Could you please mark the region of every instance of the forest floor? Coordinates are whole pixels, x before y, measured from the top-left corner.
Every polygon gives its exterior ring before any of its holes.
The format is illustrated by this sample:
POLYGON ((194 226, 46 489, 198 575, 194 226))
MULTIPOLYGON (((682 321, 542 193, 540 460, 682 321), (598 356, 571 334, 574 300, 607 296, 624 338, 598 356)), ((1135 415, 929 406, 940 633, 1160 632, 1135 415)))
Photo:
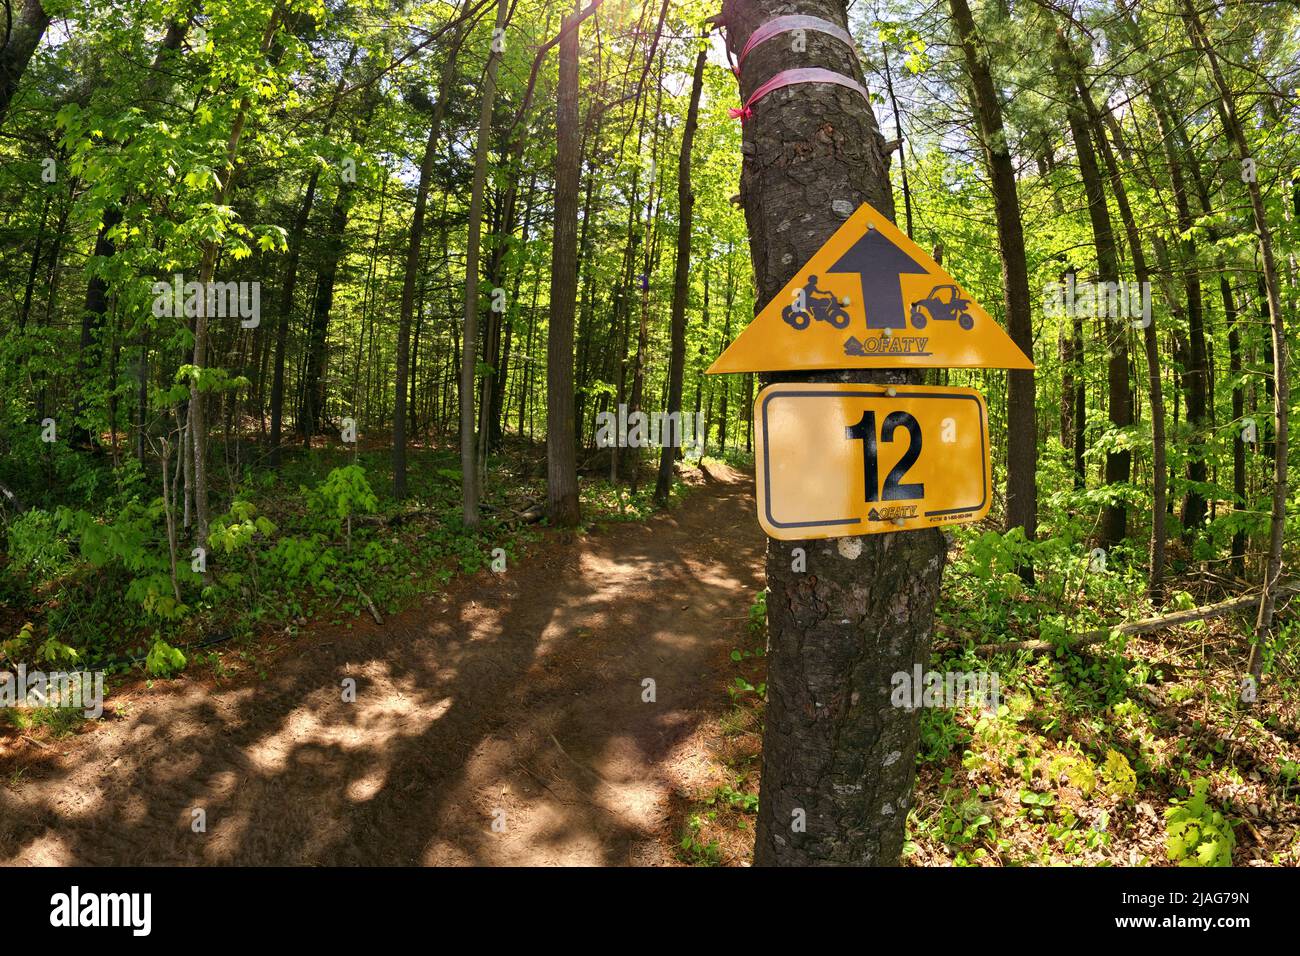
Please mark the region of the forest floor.
MULTIPOLYGON (((687 470, 688 492, 667 511, 642 520, 611 520, 586 531, 533 534, 504 572, 464 571, 379 626, 365 614, 343 621, 330 616, 200 656, 176 679, 115 682, 103 720, 0 727, 0 864, 431 864, 748 865, 758 798, 764 687, 763 537, 753 518, 753 478, 710 459, 706 471, 687 470), (355 680, 355 701, 344 700, 348 679, 355 680)), ((973 655, 978 643, 1042 637, 1053 614, 1090 615, 1091 623, 1151 613, 1124 576, 1088 577, 1102 591, 1065 600, 1049 569, 1033 592, 982 554, 987 528, 965 531, 951 552, 938 617, 934 670, 997 673, 1002 687, 998 710, 924 708, 920 763, 905 855, 910 865, 1168 865, 1169 811, 1178 808, 1197 830, 1187 854, 1237 865, 1300 865, 1300 665, 1293 611, 1286 607, 1274 665, 1255 708, 1242 708, 1237 695, 1249 615, 1187 625, 1074 653, 973 655)), ((1170 602, 1215 600, 1188 577, 1170 602)))
POLYGON ((678 507, 645 523, 612 523, 585 534, 550 533, 503 573, 484 571, 455 579, 447 589, 379 626, 364 618, 350 626, 309 628, 233 678, 201 677, 129 684, 112 694, 103 720, 84 722, 76 733, 55 737, 38 729, 0 739, 0 860, 20 864, 662 864, 676 862, 691 795, 714 785, 721 770, 704 755, 727 706, 728 661, 762 581, 763 537, 752 517, 752 479, 712 462, 678 507), (355 680, 355 703, 342 700, 347 678, 355 680))

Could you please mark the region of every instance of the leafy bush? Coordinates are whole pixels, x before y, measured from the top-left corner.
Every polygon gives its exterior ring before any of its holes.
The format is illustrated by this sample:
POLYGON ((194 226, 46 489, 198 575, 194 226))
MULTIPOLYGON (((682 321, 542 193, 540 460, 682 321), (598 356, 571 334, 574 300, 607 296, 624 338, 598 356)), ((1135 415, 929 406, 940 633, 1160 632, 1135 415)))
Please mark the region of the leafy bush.
POLYGON ((277 527, 266 518, 258 515, 255 506, 248 502, 237 500, 231 504, 230 511, 213 522, 209 535, 208 545, 215 552, 234 553, 246 548, 259 533, 268 540, 274 533, 277 527))
POLYGON ((364 468, 357 464, 334 469, 308 495, 309 510, 321 520, 324 527, 336 535, 346 529, 350 540, 351 518, 354 514, 366 514, 374 512, 378 506, 378 501, 366 477, 364 468))
POLYGON ((942 763, 958 748, 964 746, 970 741, 970 734, 957 723, 956 716, 953 711, 945 708, 923 708, 920 715, 920 740, 917 759, 918 763, 942 763))
POLYGON ((168 677, 184 668, 187 662, 184 653, 178 649, 171 646, 160 638, 156 638, 146 658, 145 664, 147 673, 153 676, 168 677))
POLYGON ((1136 794, 1137 784, 1136 774, 1126 757, 1117 750, 1109 749, 1105 761, 1101 769, 1101 773, 1106 782, 1106 787, 1112 794, 1122 797, 1131 797, 1136 794))
POLYGON ((29 571, 37 578, 48 578, 66 566, 70 559, 68 544, 65 538, 60 535, 58 523, 54 514, 38 509, 32 509, 16 517, 8 526, 8 553, 17 565, 29 571))
POLYGON ((97 569, 121 568, 132 578, 126 588, 127 597, 141 606, 146 613, 165 620, 174 620, 184 617, 189 611, 188 606, 177 600, 172 587, 170 561, 160 524, 163 514, 161 499, 149 505, 133 502, 124 505, 112 520, 103 520, 85 511, 60 508, 56 513, 58 529, 77 538, 82 557, 97 569))
POLYGON ((1181 866, 1223 867, 1232 866, 1232 851, 1235 845, 1235 838, 1231 824, 1221 812, 1208 805, 1208 781, 1202 778, 1192 782, 1192 795, 1182 803, 1176 802, 1166 813, 1166 849, 1169 859, 1181 866))
POLYGON ((281 538, 267 555, 268 566, 278 575, 281 582, 285 584, 304 582, 328 592, 335 590, 333 583, 328 576, 329 571, 338 565, 338 559, 329 548, 324 535, 317 533, 308 537, 288 536, 281 538))

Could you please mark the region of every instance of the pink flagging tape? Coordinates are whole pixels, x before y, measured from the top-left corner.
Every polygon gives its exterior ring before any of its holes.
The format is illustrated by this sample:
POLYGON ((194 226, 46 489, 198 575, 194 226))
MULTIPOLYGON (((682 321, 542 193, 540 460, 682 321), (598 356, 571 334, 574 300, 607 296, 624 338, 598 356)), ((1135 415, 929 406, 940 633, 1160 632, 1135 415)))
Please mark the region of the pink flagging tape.
POLYGON ((863 86, 851 78, 824 68, 799 68, 779 73, 758 87, 742 107, 729 109, 729 115, 733 118, 739 118, 743 123, 754 114, 752 108, 757 101, 767 94, 782 87, 805 83, 822 83, 842 86, 859 93, 870 104, 869 94, 863 86))
POLYGON ((737 71, 743 63, 746 56, 754 47, 779 34, 799 30, 805 30, 827 34, 841 40, 851 48, 855 47, 855 40, 845 29, 830 21, 818 17, 805 15, 787 15, 778 17, 764 24, 754 31, 740 54, 736 67, 737 71))

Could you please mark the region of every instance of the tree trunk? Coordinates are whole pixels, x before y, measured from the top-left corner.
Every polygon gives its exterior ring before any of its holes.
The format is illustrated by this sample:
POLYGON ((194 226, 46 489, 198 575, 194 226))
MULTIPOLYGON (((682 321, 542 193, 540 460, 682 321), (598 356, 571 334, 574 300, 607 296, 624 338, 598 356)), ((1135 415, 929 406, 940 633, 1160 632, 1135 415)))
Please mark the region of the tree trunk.
POLYGON ((321 265, 318 272, 310 320, 308 324, 306 361, 304 369, 302 413, 299 424, 305 446, 309 446, 311 438, 320 432, 323 421, 326 396, 325 383, 329 322, 333 304, 338 265, 344 251, 344 235, 347 225, 352 187, 347 184, 341 184, 331 212, 321 265))
MULTIPOLYGON (((319 181, 320 167, 315 167, 312 172, 289 237, 276 333, 271 395, 270 450, 270 465, 277 469, 281 461, 281 440, 283 423, 284 373, 289 324, 292 312, 302 245, 312 210, 319 181)), ((357 47, 352 45, 346 67, 336 86, 329 110, 324 121, 324 130, 327 135, 338 107, 348 72, 357 54, 357 47)))
MULTIPOLYGON (((1153 449, 1152 466, 1152 528, 1150 538, 1148 588, 1152 599, 1158 602, 1162 595, 1166 545, 1166 451, 1165 416, 1157 335, 1153 316, 1146 316, 1143 330, 1145 354, 1148 368, 1148 397, 1151 408, 1153 449)), ((1111 186, 1130 246, 1136 280, 1141 288, 1146 286, 1150 278, 1137 223, 1129 203, 1122 170, 1106 137, 1108 111, 1104 114, 1094 101, 1084 79, 1078 60, 1074 59, 1076 86, 1087 111, 1093 131, 1107 169, 1111 186)), ((1124 151, 1124 142, 1119 136, 1118 125, 1111 123, 1110 127, 1117 140, 1116 148, 1124 151)))
MULTIPOLYGON (((1222 293, 1228 322, 1229 371, 1233 384, 1232 393, 1233 447, 1233 477, 1234 511, 1244 511, 1247 507, 1245 440, 1242 433, 1244 413, 1244 391, 1241 384, 1242 363, 1239 326, 1240 319, 1229 281, 1226 276, 1221 276, 1222 293)), ((1240 528, 1234 532, 1231 544, 1230 572, 1239 578, 1245 576, 1245 556, 1246 536, 1244 530, 1240 528)))
MULTIPOLYGON (((690 99, 679 159, 678 180, 679 214, 673 297, 671 307, 671 349, 667 411, 670 416, 681 414, 685 356, 686 309, 689 290, 691 241, 694 196, 691 185, 691 160, 707 55, 705 49, 697 53, 693 76, 690 99)), ((673 466, 680 434, 668 435, 661 430, 662 448, 654 498, 661 505, 666 503, 672 486, 673 466)))
MULTIPOLYGON (((1288 484, 1288 434, 1289 388, 1286 335, 1281 303, 1280 283, 1261 189, 1255 176, 1246 183, 1259 244, 1265 294, 1269 314, 1273 358, 1274 466, 1270 536, 1255 636, 1248 664, 1249 673, 1258 682, 1262 675, 1264 647, 1270 639, 1277 594, 1276 589, 1281 573, 1288 484)), ((1251 159, 1250 148, 1239 120, 1234 95, 1222 72, 1218 56, 1198 15, 1190 3, 1184 2, 1185 15, 1193 44, 1203 52, 1222 103, 1225 129, 1243 163, 1251 159)))
MULTIPOLYGON (((1009 336, 1027 357, 1033 355, 1033 331, 1024 238, 1015 172, 987 50, 976 29, 967 0, 948 0, 970 80, 981 142, 989 170, 995 210, 1009 336)), ((1027 540, 1035 539, 1037 510, 1036 479, 1037 448, 1034 370, 1009 370, 1008 375, 1007 408, 1007 489, 1005 529, 1022 528, 1027 540)), ((1033 567, 1027 562, 1019 570, 1026 583, 1033 583, 1033 567)))
POLYGON ((477 528, 480 522, 478 472, 475 442, 474 387, 478 330, 478 272, 488 149, 490 145, 492 112, 495 100, 499 50, 495 37, 504 29, 508 8, 507 0, 499 0, 496 16, 494 40, 489 51, 480 110, 468 222, 465 291, 463 305, 464 330, 459 383, 460 454, 462 475, 462 519, 466 528, 477 528))
MULTIPOLYGON (((818 541, 768 542, 767 567, 770 650, 761 793, 755 852, 756 865, 893 865, 899 861, 911 795, 919 733, 919 712, 889 706, 891 675, 926 663, 946 548, 944 536, 936 529, 818 541), (794 562, 796 547, 805 554, 806 570, 794 562)), ((759 301, 769 302, 842 223, 847 211, 866 201, 892 220, 894 210, 884 143, 869 105, 857 94, 838 86, 805 83, 759 100, 743 130, 741 188, 759 301)), ((832 37, 809 32, 803 52, 779 41, 760 44, 747 55, 740 79, 742 101, 781 70, 820 66, 864 82, 855 51, 832 37)), ((723 11, 729 49, 738 55, 756 28, 782 14, 812 15, 846 26, 844 0, 725 0, 723 11)), ((899 369, 768 374, 766 381, 915 382, 920 374, 899 369)))
MULTIPOLYGON (((1064 94, 1070 97, 1067 117, 1075 145, 1093 233, 1098 265, 1097 282, 1118 282, 1119 268, 1114 234, 1111 226, 1103 182, 1085 116, 1074 100, 1078 90, 1071 82, 1064 94)), ((1127 428, 1132 422, 1132 401, 1129 383, 1129 366, 1125 322, 1118 317, 1109 315, 1104 321, 1106 332, 1109 421, 1113 429, 1127 428)), ((1100 540, 1102 546, 1109 548, 1123 540, 1127 531, 1127 510, 1122 501, 1106 506, 1100 540)), ((1131 475, 1131 453, 1126 449, 1106 453, 1105 484, 1112 485, 1128 483, 1131 475)), ((1063 34, 1058 33, 1057 51, 1060 76, 1070 77, 1073 55, 1063 34)))
POLYGON ((1207 412, 1207 349, 1204 328, 1204 308, 1195 241, 1191 236, 1193 224, 1187 187, 1182 172, 1182 164, 1186 163, 1190 171, 1195 159, 1178 146, 1182 141, 1181 130, 1169 113, 1159 82, 1154 81, 1150 89, 1158 130, 1168 166, 1179 230, 1182 236, 1177 243, 1182 253, 1183 283, 1187 304, 1188 335, 1182 378, 1186 409, 1186 419, 1191 428, 1187 465, 1188 486, 1182 505, 1183 539, 1190 544, 1195 532, 1202 529, 1206 516, 1206 500, 1203 491, 1195 487, 1207 481, 1204 429, 1207 412))
POLYGON ((559 46, 559 80, 557 99, 554 220, 547 358, 547 445, 548 517, 554 526, 572 526, 581 521, 577 484, 574 388, 574 328, 577 291, 577 218, 580 171, 579 126, 579 22, 577 13, 564 19, 559 46))
MULTIPOLYGON (((406 408, 410 342, 416 283, 420 269, 420 252, 430 180, 442 123, 455 74, 457 55, 464 32, 459 24, 442 68, 437 101, 433 107, 429 131, 421 164, 409 237, 400 305, 396 359, 392 446, 395 498, 402 499, 406 494, 406 408)), ((468 0, 461 17, 468 12, 468 0)))
MULTIPOLYGON (((44 9, 41 0, 25 0, 12 23, 5 22, 9 29, 5 44, 0 49, 0 126, 2 124, 18 84, 43 36, 52 18, 44 9)), ((11 1, 5 4, 5 12, 12 16, 11 1)))

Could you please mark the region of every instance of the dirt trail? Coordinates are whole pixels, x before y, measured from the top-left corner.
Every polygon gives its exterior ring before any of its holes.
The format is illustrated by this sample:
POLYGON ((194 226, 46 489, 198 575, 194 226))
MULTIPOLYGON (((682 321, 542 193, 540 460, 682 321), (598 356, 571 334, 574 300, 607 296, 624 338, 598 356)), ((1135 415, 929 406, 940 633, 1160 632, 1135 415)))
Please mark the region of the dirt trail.
POLYGON ((710 771, 698 740, 725 707, 729 649, 740 645, 747 608, 761 582, 762 536, 753 518, 752 479, 716 468, 721 480, 699 484, 676 511, 644 523, 615 524, 568 543, 553 537, 502 575, 483 573, 457 583, 445 597, 376 626, 329 629, 301 637, 264 682, 251 677, 215 683, 182 681, 128 695, 116 718, 107 717, 83 735, 38 747, 24 742, 5 761, 0 783, 0 861, 21 864, 670 864, 685 790, 706 783, 710 771), (357 702, 343 703, 342 682, 356 679, 357 702), (206 812, 206 834, 191 830, 196 808, 206 812), (655 703, 642 702, 644 678, 655 680, 655 703))

